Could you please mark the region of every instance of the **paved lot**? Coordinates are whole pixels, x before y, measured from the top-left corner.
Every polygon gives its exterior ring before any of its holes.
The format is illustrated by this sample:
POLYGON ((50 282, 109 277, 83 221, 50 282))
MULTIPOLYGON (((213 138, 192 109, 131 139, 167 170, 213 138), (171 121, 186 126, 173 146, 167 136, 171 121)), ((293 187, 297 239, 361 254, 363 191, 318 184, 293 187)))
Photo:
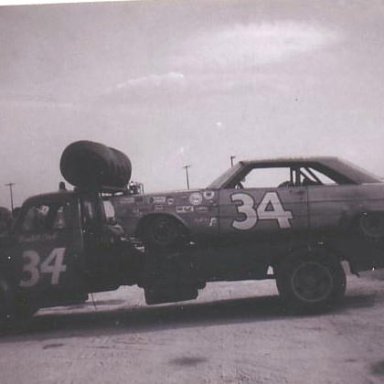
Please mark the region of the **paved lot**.
POLYGON ((201 294, 198 300, 186 303, 155 306, 145 306, 141 289, 124 287, 114 292, 96 294, 83 306, 42 310, 23 328, 0 336, 0 383, 66 383, 126 383, 133 384, 172 383, 176 384, 283 383, 375 384, 384 382, 384 281, 370 274, 359 279, 349 275, 347 296, 342 304, 332 312, 315 316, 292 316, 285 312, 280 303, 273 281, 210 284, 201 294))

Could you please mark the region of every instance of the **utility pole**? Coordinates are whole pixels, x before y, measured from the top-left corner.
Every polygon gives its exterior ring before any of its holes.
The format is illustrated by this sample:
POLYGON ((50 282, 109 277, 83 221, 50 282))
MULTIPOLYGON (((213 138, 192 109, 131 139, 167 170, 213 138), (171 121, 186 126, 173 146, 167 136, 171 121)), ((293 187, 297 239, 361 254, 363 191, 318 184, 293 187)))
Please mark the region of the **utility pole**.
POLYGON ((8 186, 10 191, 11 207, 11 208, 12 213, 14 208, 13 199, 13 186, 16 184, 11 182, 4 185, 7 186, 8 186))
POLYGON ((186 175, 187 189, 189 189, 190 188, 189 183, 189 179, 188 168, 192 167, 190 166, 192 165, 186 165, 182 167, 185 169, 186 175))
POLYGON ((230 157, 231 167, 233 167, 233 161, 236 157, 237 156, 231 155, 230 157))

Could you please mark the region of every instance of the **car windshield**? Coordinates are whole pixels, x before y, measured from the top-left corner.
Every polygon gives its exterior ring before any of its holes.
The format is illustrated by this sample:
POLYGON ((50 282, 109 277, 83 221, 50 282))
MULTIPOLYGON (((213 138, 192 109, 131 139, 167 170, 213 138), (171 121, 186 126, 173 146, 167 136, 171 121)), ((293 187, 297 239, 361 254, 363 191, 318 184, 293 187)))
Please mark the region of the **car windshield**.
POLYGON ((224 183, 228 180, 229 180, 236 174, 237 174, 240 169, 243 168, 243 163, 239 162, 229 169, 216 179, 210 184, 208 185, 207 189, 217 189, 221 188, 224 183))

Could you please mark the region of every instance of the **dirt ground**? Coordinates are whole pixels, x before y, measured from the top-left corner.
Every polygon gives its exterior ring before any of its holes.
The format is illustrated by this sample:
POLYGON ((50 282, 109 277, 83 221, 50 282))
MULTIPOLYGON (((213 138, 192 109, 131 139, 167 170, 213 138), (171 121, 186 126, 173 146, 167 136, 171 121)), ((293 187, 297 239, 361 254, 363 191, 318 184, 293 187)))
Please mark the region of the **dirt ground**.
POLYGON ((348 276, 347 296, 337 308, 325 314, 306 316, 292 316, 283 309, 273 281, 221 283, 210 284, 202 291, 198 300, 177 304, 146 306, 141 289, 125 287, 114 292, 94 294, 93 299, 81 306, 40 310, 29 324, 0 337, 0 380, 1 384, 14 383, 74 383, 185 384, 237 384, 325 383, 374 384, 384 382, 384 282, 377 273, 368 273, 360 278, 348 276))

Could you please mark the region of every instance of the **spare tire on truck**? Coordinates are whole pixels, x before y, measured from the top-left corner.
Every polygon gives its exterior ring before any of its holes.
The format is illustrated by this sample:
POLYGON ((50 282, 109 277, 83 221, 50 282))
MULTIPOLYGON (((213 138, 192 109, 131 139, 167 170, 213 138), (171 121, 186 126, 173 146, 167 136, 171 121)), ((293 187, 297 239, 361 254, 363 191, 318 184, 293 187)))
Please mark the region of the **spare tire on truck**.
POLYGON ((77 141, 66 147, 62 154, 60 162, 60 168, 62 175, 66 181, 76 187, 84 189, 96 189, 100 190, 112 188, 115 189, 125 189, 131 177, 132 167, 129 158, 122 152, 99 143, 88 141, 77 141))

